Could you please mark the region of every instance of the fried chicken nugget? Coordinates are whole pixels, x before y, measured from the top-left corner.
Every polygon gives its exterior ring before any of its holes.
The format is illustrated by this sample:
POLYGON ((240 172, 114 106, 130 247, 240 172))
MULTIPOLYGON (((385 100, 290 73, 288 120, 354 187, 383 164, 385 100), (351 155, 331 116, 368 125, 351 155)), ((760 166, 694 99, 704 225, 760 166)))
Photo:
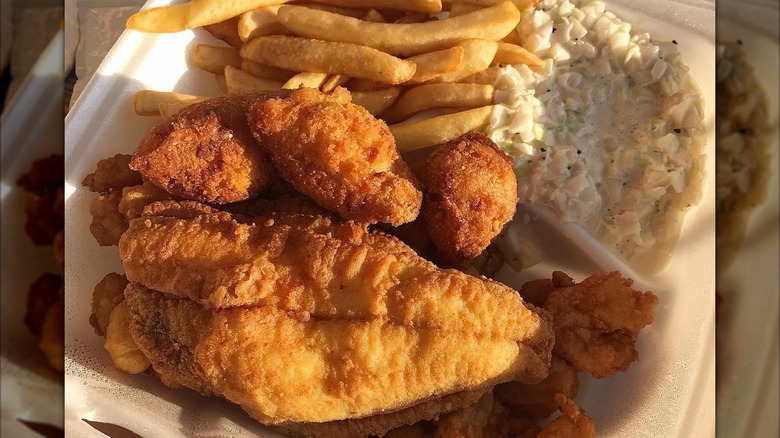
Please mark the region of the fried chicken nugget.
POLYGON ((618 271, 607 274, 595 274, 574 285, 557 289, 549 295, 543 307, 553 314, 553 323, 556 340, 553 352, 563 358, 580 371, 587 372, 598 378, 608 377, 619 371, 624 371, 639 357, 634 345, 641 329, 652 323, 654 310, 659 300, 652 292, 639 292, 631 288, 633 280, 622 277, 618 271))
POLYGON ((488 138, 476 132, 470 132, 450 142, 430 155, 421 172, 421 178, 426 187, 425 195, 421 213, 433 241, 452 263, 459 266, 482 253, 514 215, 518 201, 517 182, 510 159, 488 138))
POLYGON ((24 321, 32 334, 38 337, 44 324, 46 312, 59 298, 59 291, 62 286, 62 278, 54 274, 48 273, 44 273, 31 285, 27 296, 26 311, 24 321))
POLYGON ((81 184, 93 192, 102 193, 120 191, 125 187, 143 184, 142 177, 140 173, 130 169, 129 164, 132 156, 124 154, 119 154, 99 161, 94 172, 87 175, 81 184))
POLYGON ((269 100, 255 104, 250 109, 248 116, 252 133, 267 151, 282 177, 291 183, 299 191, 309 196, 322 206, 338 213, 345 218, 369 223, 384 222, 395 226, 414 220, 417 216, 423 199, 419 184, 396 149, 394 139, 385 123, 375 118, 365 109, 350 102, 351 98, 347 90, 339 88, 331 94, 325 94, 313 89, 302 88, 293 92, 286 98, 269 100))
POLYGON ((153 128, 140 143, 130 162, 130 168, 136 170, 157 186, 174 195, 203 202, 221 204, 236 202, 255 197, 275 176, 273 166, 250 132, 246 116, 248 108, 254 103, 273 97, 285 96, 285 91, 274 92, 254 92, 233 94, 211 98, 185 107, 166 121, 153 128))
POLYGON ((535 421, 517 416, 494 396, 493 392, 489 392, 478 401, 470 406, 465 407, 441 417, 434 433, 434 438, 500 438, 507 437, 526 438, 535 437, 541 429, 536 425, 535 421))
POLYGON ((113 191, 98 195, 92 202, 90 209, 92 220, 89 228, 91 233, 100 246, 112 246, 117 245, 122 234, 128 227, 128 222, 126 217, 119 212, 119 204, 122 198, 122 191, 113 191))
POLYGON ((596 438, 595 422, 589 417, 584 414, 574 402, 562 394, 557 394, 555 398, 563 414, 555 419, 549 424, 538 434, 537 438, 596 438))
POLYGON ((514 411, 526 417, 537 419, 542 419, 547 417, 559 408, 555 396, 560 393, 571 399, 575 398, 579 389, 579 378, 576 370, 564 360, 553 355, 550 373, 543 381, 536 384, 524 384, 517 382, 510 382, 499 385, 495 388, 496 397, 504 403, 512 407, 514 411))
POLYGON ((126 276, 115 273, 109 273, 96 285, 93 293, 91 305, 92 310, 89 321, 98 335, 104 336, 108 327, 111 313, 116 306, 124 300, 124 290, 129 283, 126 276))

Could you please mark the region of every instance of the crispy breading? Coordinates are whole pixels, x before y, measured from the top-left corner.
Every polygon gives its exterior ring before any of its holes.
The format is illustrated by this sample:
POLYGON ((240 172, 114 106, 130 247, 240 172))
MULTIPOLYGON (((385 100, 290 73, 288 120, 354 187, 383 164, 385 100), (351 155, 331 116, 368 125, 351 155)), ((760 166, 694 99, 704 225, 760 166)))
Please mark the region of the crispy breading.
POLYGON ((553 355, 550 372, 547 378, 536 384, 524 384, 517 382, 510 382, 496 386, 495 392, 496 397, 519 414, 529 418, 544 419, 558 409, 558 405, 555 399, 556 394, 561 393, 571 399, 575 398, 579 389, 579 379, 576 370, 564 360, 553 355))
POLYGON ((87 175, 81 184, 93 192, 104 193, 115 191, 120 191, 125 187, 133 186, 142 184, 142 177, 140 173, 130 169, 129 165, 132 155, 119 154, 99 161, 94 172, 87 175))
POLYGON ((560 409, 564 414, 555 419, 542 430, 537 436, 537 438, 596 438, 595 422, 581 411, 574 402, 562 394, 557 394, 555 397, 560 409))
POLYGON ((432 425, 423 426, 422 421, 438 419, 440 415, 460 409, 473 404, 490 389, 473 391, 467 391, 451 394, 415 405, 395 412, 380 414, 364 418, 352 419, 321 423, 291 423, 279 426, 273 426, 275 430, 293 437, 304 438, 366 438, 370 436, 382 436, 386 438, 432 438, 432 430, 426 430, 432 425))
POLYGON ((119 205, 122 195, 122 191, 110 191, 112 192, 102 193, 92 200, 90 211, 92 218, 89 229, 91 233, 100 246, 110 246, 117 245, 122 234, 124 233, 128 226, 127 218, 119 212, 119 205))
POLYGON ((157 186, 174 195, 203 202, 222 204, 240 201, 257 196, 275 176, 275 172, 268 158, 253 137, 247 124, 247 109, 254 103, 285 95, 286 91, 239 93, 216 97, 198 102, 181 109, 168 120, 154 127, 140 143, 130 162, 130 168, 138 171, 157 186))
POLYGON ((126 301, 122 301, 114 307, 110 314, 108 326, 105 331, 105 340, 104 347, 108 352, 115 367, 130 374, 137 374, 146 371, 151 365, 149 360, 139 348, 134 339, 130 331, 131 318, 129 309, 126 301))
POLYGON ((619 371, 625 371, 633 361, 637 360, 638 354, 635 345, 640 330, 653 322, 653 311, 658 303, 658 298, 651 292, 639 292, 631 288, 633 280, 622 277, 618 271, 607 274, 594 274, 582 281, 571 286, 559 288, 550 294, 543 307, 553 314, 556 339, 554 351, 579 371, 588 372, 598 378, 608 377, 619 371))
POLYGON ((475 403, 443 416, 439 419, 433 438, 501 438, 508 437, 517 438, 534 437, 540 429, 533 421, 518 417, 490 392, 475 403))
POLYGON ((173 199, 178 200, 180 198, 170 194, 156 186, 152 183, 147 181, 139 185, 132 186, 123 188, 121 198, 118 205, 118 211, 129 220, 135 218, 140 217, 145 207, 154 202, 173 199))
POLYGON ((432 240, 452 263, 459 266, 482 253, 514 215, 518 201, 516 176, 513 171, 510 158, 489 139, 480 133, 470 132, 448 143, 431 154, 420 172, 422 181, 426 188, 421 213, 432 240))
MULTIPOLYGON (((131 283, 124 293, 132 316, 131 333, 144 355, 150 359, 155 371, 183 385, 207 394, 219 394, 243 407, 251 416, 266 424, 293 422, 324 422, 350 418, 360 418, 402 409, 455 392, 483 388, 508 379, 527 376, 529 362, 538 362, 537 354, 514 337, 436 327, 436 323, 413 325, 387 322, 384 318, 321 317, 303 312, 292 312, 276 306, 248 306, 209 310, 189 300, 177 298, 131 283)), ((468 319, 467 312, 461 312, 461 319, 468 319)))
POLYGON ((344 89, 338 88, 331 94, 325 94, 313 89, 303 88, 294 91, 287 98, 273 99, 255 104, 250 108, 248 116, 252 133, 267 151, 282 177, 291 183, 299 191, 309 196, 319 204, 349 219, 372 223, 381 222, 397 225, 414 220, 418 214, 422 198, 419 184, 397 151, 394 139, 385 123, 375 118, 364 108, 350 102, 350 94, 344 89))
POLYGON ((95 286, 92 297, 91 306, 91 313, 89 321, 96 333, 100 336, 104 336, 106 332, 109 322, 111 313, 116 306, 124 300, 124 290, 129 282, 125 276, 117 273, 109 273, 95 286))
MULTIPOLYGON (((168 202, 166 216, 149 214, 133 220, 120 242, 120 257, 129 280, 166 293, 190 299, 212 308, 271 305, 293 312, 305 312, 317 317, 387 318, 398 324, 425 324, 436 327, 517 336, 519 340, 534 342, 536 336, 542 351, 549 340, 544 332, 546 315, 529 310, 515 291, 498 282, 473 277, 454 270, 442 270, 418 256, 406 245, 389 235, 367 233, 364 225, 347 222, 336 222, 324 217, 278 215, 271 220, 243 224, 224 211, 207 214, 182 208, 186 214, 173 214, 175 202, 168 202), (468 317, 459 317, 459 312, 466 312, 468 317)), ((536 380, 540 380, 548 374, 546 367, 536 380)))
POLYGON ((171 380, 206 394, 219 394, 243 406, 253 417, 268 424, 333 421, 395 411, 455 392, 478 389, 511 380, 538 382, 547 375, 552 344, 551 324, 546 315, 527 308, 516 292, 498 283, 436 268, 390 235, 368 233, 364 225, 313 216, 280 214, 248 221, 208 207, 167 201, 147 206, 143 216, 134 220, 120 242, 120 255, 131 283, 124 292, 133 317, 132 335, 157 372, 171 380))

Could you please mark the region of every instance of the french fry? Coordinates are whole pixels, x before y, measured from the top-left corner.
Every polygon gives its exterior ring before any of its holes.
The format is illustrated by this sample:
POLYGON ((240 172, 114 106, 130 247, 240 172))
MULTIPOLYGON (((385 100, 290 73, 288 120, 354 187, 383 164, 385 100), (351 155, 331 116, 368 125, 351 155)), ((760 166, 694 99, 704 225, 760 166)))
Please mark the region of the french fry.
POLYGON ((371 48, 361 45, 285 36, 261 36, 246 42, 240 51, 242 58, 288 70, 337 74, 344 74, 351 77, 368 79, 389 84, 399 84, 407 81, 414 76, 416 65, 412 62, 403 60, 371 48))
POLYGON ((284 89, 313 88, 319 89, 325 82, 328 77, 328 73, 319 73, 303 72, 294 76, 281 87, 284 89))
POLYGON ((407 23, 421 23, 427 21, 430 17, 428 13, 419 12, 415 13, 411 13, 404 16, 394 21, 394 23, 398 23, 402 24, 407 23))
POLYGON ((163 102, 158 105, 158 113, 166 120, 183 108, 195 102, 173 102, 169 103, 163 102))
POLYGON ((500 41, 510 44, 522 45, 522 42, 517 31, 513 31, 500 41))
POLYGON ((453 113, 427 119, 413 123, 390 125, 389 128, 395 139, 398 150, 402 153, 408 152, 444 143, 473 130, 482 130, 487 124, 494 107, 490 105, 470 110, 453 113))
POLYGON ((391 9, 416 12, 436 13, 442 11, 442 4, 441 0, 315 0, 316 2, 336 6, 356 8, 362 8, 391 9))
POLYGON ((500 67, 496 66, 493 66, 464 78, 458 81, 462 83, 483 84, 489 85, 495 83, 496 80, 500 71, 500 67))
POLYGON ((390 87, 387 88, 369 91, 351 91, 352 102, 358 105, 365 107, 370 113, 376 117, 380 116, 383 112, 393 105, 400 92, 400 87, 390 87))
POLYGON ((270 5, 246 12, 240 16, 237 25, 237 31, 239 36, 242 41, 246 41, 257 36, 282 34, 290 33, 281 24, 277 19, 277 15, 280 5, 270 5))
POLYGON ((228 88, 225 73, 221 74, 215 75, 215 80, 217 84, 218 87, 222 93, 228 93, 228 88))
POLYGON ((280 82, 268 80, 251 75, 239 69, 229 66, 225 70, 225 78, 227 90, 230 93, 241 91, 264 90, 279 90, 284 84, 280 82))
POLYGON ((515 29, 520 19, 520 13, 513 3, 506 1, 501 4, 456 17, 417 23, 404 24, 388 23, 374 23, 340 15, 296 6, 287 5, 280 7, 277 18, 284 26, 298 35, 310 38, 365 45, 395 56, 410 56, 445 49, 467 39, 481 39, 497 41, 503 38, 515 29))
POLYGON ((413 61, 417 66, 414 77, 408 82, 413 83, 418 83, 425 82, 457 70, 461 63, 464 55, 464 48, 456 46, 448 49, 422 54, 407 58, 407 61, 413 61))
POLYGON ((455 17, 467 14, 475 11, 482 8, 482 6, 465 3, 458 2, 451 4, 450 13, 449 17, 455 17))
POLYGON ((387 22, 386 18, 378 11, 375 9, 370 9, 365 15, 361 17, 361 20, 366 21, 383 23, 387 22))
POLYGON ((333 91, 337 87, 342 86, 351 79, 349 76, 336 74, 337 75, 330 75, 322 86, 321 91, 327 93, 333 91))
POLYGON ((544 66, 545 62, 529 51, 518 45, 502 42, 498 42, 497 50, 493 60, 492 65, 510 65, 525 64, 532 68, 540 68, 544 66))
POLYGON ((210 33, 216 38, 225 42, 236 49, 239 49, 242 44, 242 41, 238 35, 237 26, 239 17, 232 17, 234 18, 217 23, 204 26, 204 29, 210 33))
POLYGON ((162 91, 142 90, 135 93, 134 100, 134 109, 137 115, 146 116, 155 116, 159 115, 159 104, 169 104, 185 102, 192 103, 205 99, 205 97, 193 95, 162 91))
POLYGON ((216 0, 194 0, 189 2, 144 10, 134 14, 127 20, 126 27, 133 30, 156 33, 172 33, 222 22, 238 16, 246 12, 264 6, 283 3, 289 0, 234 0, 230 1, 216 0))
MULTIPOLYGON (((454 7, 457 4, 465 4, 482 7, 487 7, 496 5, 500 3, 505 0, 445 0, 449 3, 454 7)), ((519 10, 523 10, 534 5, 541 0, 511 0, 519 10)))
POLYGON ((406 119, 419 112, 433 108, 445 108, 470 109, 490 105, 493 98, 493 87, 489 85, 449 83, 427 84, 411 88, 404 92, 382 116, 388 123, 395 123, 406 119))
POLYGON ((362 18, 366 13, 365 7, 341 7, 327 4, 308 2, 306 3, 296 3, 296 5, 310 9, 319 10, 355 18, 362 18))
POLYGON ((346 84, 346 88, 352 91, 373 91, 381 89, 387 88, 387 84, 380 83, 378 82, 365 79, 357 79, 353 78, 346 84))
POLYGON ((245 72, 261 78, 284 83, 286 82, 296 74, 290 71, 262 64, 247 60, 242 60, 240 68, 245 72))
POLYGON ((231 47, 221 47, 198 44, 195 49, 194 56, 194 62, 197 67, 203 70, 216 74, 222 74, 226 66, 231 65, 238 68, 242 62, 237 50, 231 47))
POLYGON ((453 72, 442 75, 431 80, 431 82, 455 82, 472 75, 483 71, 489 67, 495 56, 498 47, 498 43, 493 41, 473 39, 461 42, 455 47, 462 47, 464 51, 462 59, 457 70, 453 72))

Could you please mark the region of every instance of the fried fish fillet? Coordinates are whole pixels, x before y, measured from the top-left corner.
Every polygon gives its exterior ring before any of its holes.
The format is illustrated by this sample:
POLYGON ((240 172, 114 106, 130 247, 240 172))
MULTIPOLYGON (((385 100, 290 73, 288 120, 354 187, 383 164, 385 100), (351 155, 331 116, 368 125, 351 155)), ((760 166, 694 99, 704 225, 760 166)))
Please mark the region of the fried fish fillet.
POLYGON ((333 94, 325 94, 313 89, 300 89, 293 92, 287 98, 271 99, 254 104, 248 112, 249 125, 255 137, 266 149, 282 177, 294 185, 297 190, 309 196, 322 206, 339 213, 342 217, 371 223, 384 222, 396 226, 413 220, 417 217, 422 201, 422 193, 419 184, 395 147, 395 141, 386 124, 375 118, 364 108, 350 102, 350 94, 339 87, 333 94))
POLYGON ((286 91, 272 92, 254 92, 233 94, 211 98, 185 107, 169 119, 153 128, 140 143, 130 162, 130 168, 139 172, 157 186, 174 195, 203 202, 221 204, 241 201, 256 196, 274 177, 275 173, 271 162, 252 136, 247 123, 246 113, 251 104, 273 97, 285 96, 286 91))
POLYGON ((527 307, 516 292, 496 282, 436 268, 391 236, 368 233, 363 225, 331 222, 328 218, 278 215, 274 218, 243 222, 222 211, 190 208, 168 201, 162 209, 149 206, 142 217, 133 220, 120 242, 120 253, 130 284, 125 292, 133 320, 130 332, 159 375, 205 394, 218 394, 238 404, 262 423, 325 422, 389 413, 456 392, 475 390, 507 381, 538 382, 547 375, 553 340, 550 318, 527 307))

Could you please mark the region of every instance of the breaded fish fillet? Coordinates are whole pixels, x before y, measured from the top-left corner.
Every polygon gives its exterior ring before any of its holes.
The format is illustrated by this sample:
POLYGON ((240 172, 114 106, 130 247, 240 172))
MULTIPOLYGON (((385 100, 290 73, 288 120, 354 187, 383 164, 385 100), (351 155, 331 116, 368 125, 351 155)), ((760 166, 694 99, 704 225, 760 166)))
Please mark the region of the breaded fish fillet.
POLYGON ((384 222, 395 226, 414 220, 417 216, 423 199, 419 184, 396 149, 394 139, 385 123, 375 118, 364 108, 350 102, 350 94, 340 87, 332 94, 325 94, 313 89, 300 89, 293 92, 286 98, 272 99, 254 104, 249 110, 248 119, 253 134, 268 152, 271 159, 283 178, 289 181, 299 191, 309 196, 322 206, 338 213, 345 218, 371 223, 384 222))
POLYGON ((120 254, 131 284, 125 292, 133 318, 131 332, 156 371, 167 379, 207 394, 218 394, 238 404, 258 420, 268 424, 335 421, 396 411, 456 392, 479 389, 507 381, 539 382, 548 372, 553 339, 548 314, 527 308, 516 292, 500 284, 452 271, 440 270, 390 236, 369 234, 363 226, 347 223, 333 224, 326 218, 280 215, 254 222, 237 221, 228 213, 177 206, 169 200, 164 208, 147 207, 148 214, 133 220, 120 242, 120 254))
POLYGON ((272 92, 256 92, 233 94, 211 98, 185 107, 166 121, 153 128, 140 143, 130 162, 130 168, 139 172, 157 186, 174 195, 203 202, 222 204, 240 201, 256 196, 271 180, 275 174, 272 164, 254 139, 247 124, 246 112, 252 104, 273 97, 285 96, 286 91, 272 92))

